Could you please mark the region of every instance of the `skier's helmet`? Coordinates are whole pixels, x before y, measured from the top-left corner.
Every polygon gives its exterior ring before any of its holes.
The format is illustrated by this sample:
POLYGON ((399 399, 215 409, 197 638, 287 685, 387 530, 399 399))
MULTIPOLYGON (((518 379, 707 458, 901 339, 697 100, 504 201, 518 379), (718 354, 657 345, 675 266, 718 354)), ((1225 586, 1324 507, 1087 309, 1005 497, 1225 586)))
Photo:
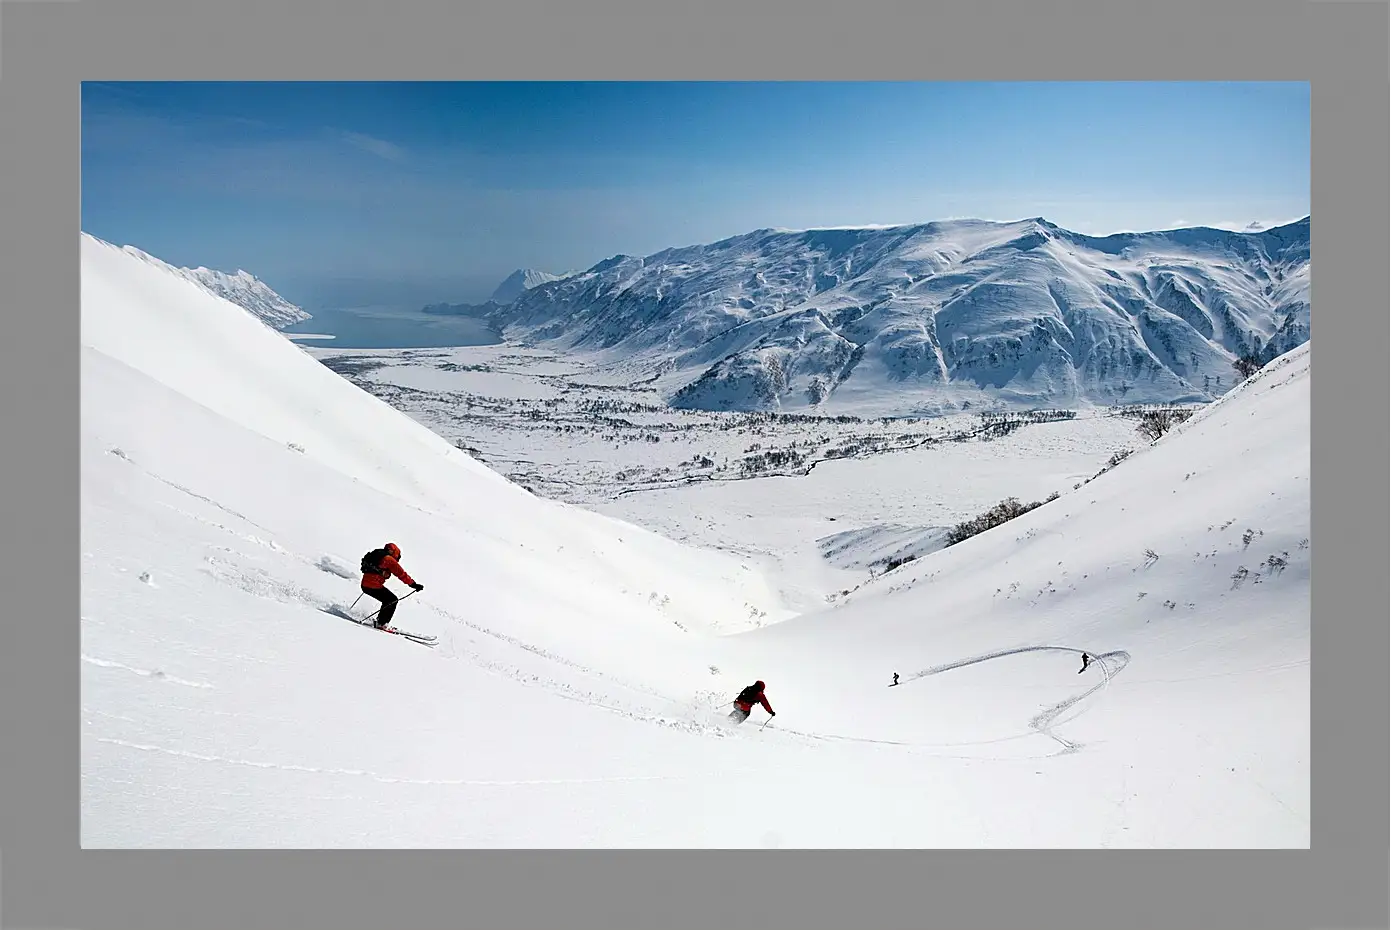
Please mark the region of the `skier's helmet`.
POLYGON ((765 683, 761 680, 755 682, 755 687, 760 691, 765 690, 765 683))
POLYGON ((385 551, 393 558, 399 560, 401 556, 401 549, 394 543, 389 542, 384 547, 385 551))

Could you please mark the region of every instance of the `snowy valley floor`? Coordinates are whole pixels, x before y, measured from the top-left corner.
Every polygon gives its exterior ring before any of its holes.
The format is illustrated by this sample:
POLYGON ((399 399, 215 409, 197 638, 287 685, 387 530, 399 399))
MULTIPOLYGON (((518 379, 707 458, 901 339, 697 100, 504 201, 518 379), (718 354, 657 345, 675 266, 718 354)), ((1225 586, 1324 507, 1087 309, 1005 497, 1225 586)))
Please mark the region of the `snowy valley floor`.
MULTIPOLYGON (((770 438, 713 427, 678 444, 584 439, 591 446, 563 476, 572 502, 537 498, 501 480, 454 444, 481 446, 483 463, 508 473, 529 456, 538 474, 579 444, 535 442, 535 435, 492 423, 438 435, 359 389, 232 305, 87 236, 83 242, 82 844, 86 847, 1307 847, 1309 842, 1309 347, 1278 360, 1244 387, 1147 448, 1126 418, 1093 417, 1024 426, 1007 436, 816 465, 808 476, 681 484, 677 464, 699 454, 719 464, 770 438), (353 625, 334 613, 354 602, 357 556, 391 538, 403 546, 405 568, 427 586, 397 612, 397 625, 439 637, 431 647, 353 625), (1039 501, 1056 490, 1061 497, 992 531, 936 552, 931 533, 1010 496, 1039 501), (721 706, 753 678, 765 679, 778 717, 728 728, 721 706), (870 581, 866 561, 916 544, 923 556, 870 581), (617 482, 655 480, 674 485, 620 495, 617 482), (1080 489, 1121 449, 1140 450, 1080 489), (1082 650, 1098 659, 1079 675, 1082 650)), ((429 392, 455 390, 435 359, 415 375, 429 392)), ((518 377, 494 396, 541 389, 518 377)), ((906 443, 899 425, 866 426, 906 443)))
POLYGON ((883 571, 889 560, 936 550, 946 529, 1010 497, 1037 502, 1093 478, 1116 456, 1144 447, 1135 418, 1101 410, 1032 423, 1017 415, 992 432, 978 414, 919 420, 856 416, 852 407, 826 419, 664 409, 657 393, 639 382, 617 384, 624 374, 542 350, 491 346, 446 349, 374 350, 307 349, 310 355, 518 483, 543 494, 652 529, 670 538, 751 558, 778 581, 784 601, 798 610, 816 610, 883 571))

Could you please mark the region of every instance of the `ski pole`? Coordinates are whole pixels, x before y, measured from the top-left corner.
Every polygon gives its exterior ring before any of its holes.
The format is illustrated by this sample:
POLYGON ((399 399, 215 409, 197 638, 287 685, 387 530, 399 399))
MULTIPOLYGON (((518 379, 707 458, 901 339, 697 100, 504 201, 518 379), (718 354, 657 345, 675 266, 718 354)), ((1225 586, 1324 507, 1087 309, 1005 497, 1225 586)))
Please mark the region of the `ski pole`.
MULTIPOLYGON (((359 622, 364 623, 368 622, 374 617, 379 614, 385 605, 381 605, 375 610, 360 621, 359 622)), ((397 599, 397 604, 413 595, 415 590, 397 599)))
POLYGON ((355 608, 356 604, 360 600, 363 595, 364 594, 360 592, 358 596, 350 606, 348 610, 350 612, 355 608))
MULTIPOLYGON (((378 613, 381 613, 381 608, 388 605, 382 605, 362 619, 364 620, 370 620, 377 616, 378 613)), ((396 598, 396 603, 400 603, 411 595, 415 594, 417 592, 413 591, 408 594, 402 595, 396 598)))
POLYGON ((770 723, 773 718, 771 715, 760 728, 760 732, 770 723))
MULTIPOLYGON (((382 605, 378 607, 361 620, 359 620, 359 623, 365 623, 377 616, 378 613, 381 613, 381 608, 388 605, 382 605)), ((396 603, 400 603, 410 596, 410 594, 417 594, 413 591, 409 594, 396 599, 396 603)), ((357 603, 355 600, 353 603, 357 603)))

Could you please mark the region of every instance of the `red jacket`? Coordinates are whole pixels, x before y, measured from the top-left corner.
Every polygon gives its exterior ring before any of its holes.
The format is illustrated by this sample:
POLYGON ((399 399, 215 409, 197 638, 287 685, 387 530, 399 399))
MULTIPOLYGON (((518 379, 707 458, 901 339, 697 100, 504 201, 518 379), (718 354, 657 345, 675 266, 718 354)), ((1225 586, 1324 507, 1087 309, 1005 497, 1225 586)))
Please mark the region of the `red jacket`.
MULTIPOLYGON (((762 705, 766 711, 770 714, 774 713, 773 709, 767 699, 766 694, 761 692, 758 696, 758 703, 762 705)), ((736 700, 736 705, 746 713, 751 712, 753 704, 736 700)))
POLYGON ((415 585, 414 579, 409 576, 394 557, 387 554, 382 557, 380 564, 383 570, 383 574, 364 574, 362 579, 361 586, 368 589, 383 588, 388 578, 388 573, 395 576, 408 585, 415 585))

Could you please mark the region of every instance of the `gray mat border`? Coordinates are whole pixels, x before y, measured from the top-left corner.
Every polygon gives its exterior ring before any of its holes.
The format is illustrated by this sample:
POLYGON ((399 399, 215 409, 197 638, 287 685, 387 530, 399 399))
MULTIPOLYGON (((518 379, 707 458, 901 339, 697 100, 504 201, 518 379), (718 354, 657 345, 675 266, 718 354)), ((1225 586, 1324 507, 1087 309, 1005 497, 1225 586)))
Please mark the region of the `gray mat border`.
MULTIPOLYGON (((862 2, 826 7, 786 0, 671 4, 519 0, 497 3, 230 0, 216 4, 106 0, 5 0, 0 17, 0 167, 6 336, 0 378, 6 398, 5 562, 13 572, 0 657, 4 751, 0 769, 0 922, 7 927, 63 928, 264 927, 773 928, 854 927, 1387 927, 1386 557, 1387 419, 1387 9, 1384 3, 1236 0, 1130 5, 1104 0, 963 3, 952 7, 862 2), (107 852, 79 850, 78 605, 77 357, 78 81, 134 79, 394 79, 444 79, 839 79, 1292 79, 1312 81, 1314 244, 1318 273, 1318 343, 1331 362, 1317 368, 1313 438, 1316 514, 1313 851, 1286 852, 786 852, 541 853, 107 852)), ((1169 126, 1153 144, 1202 145, 1169 126)))

